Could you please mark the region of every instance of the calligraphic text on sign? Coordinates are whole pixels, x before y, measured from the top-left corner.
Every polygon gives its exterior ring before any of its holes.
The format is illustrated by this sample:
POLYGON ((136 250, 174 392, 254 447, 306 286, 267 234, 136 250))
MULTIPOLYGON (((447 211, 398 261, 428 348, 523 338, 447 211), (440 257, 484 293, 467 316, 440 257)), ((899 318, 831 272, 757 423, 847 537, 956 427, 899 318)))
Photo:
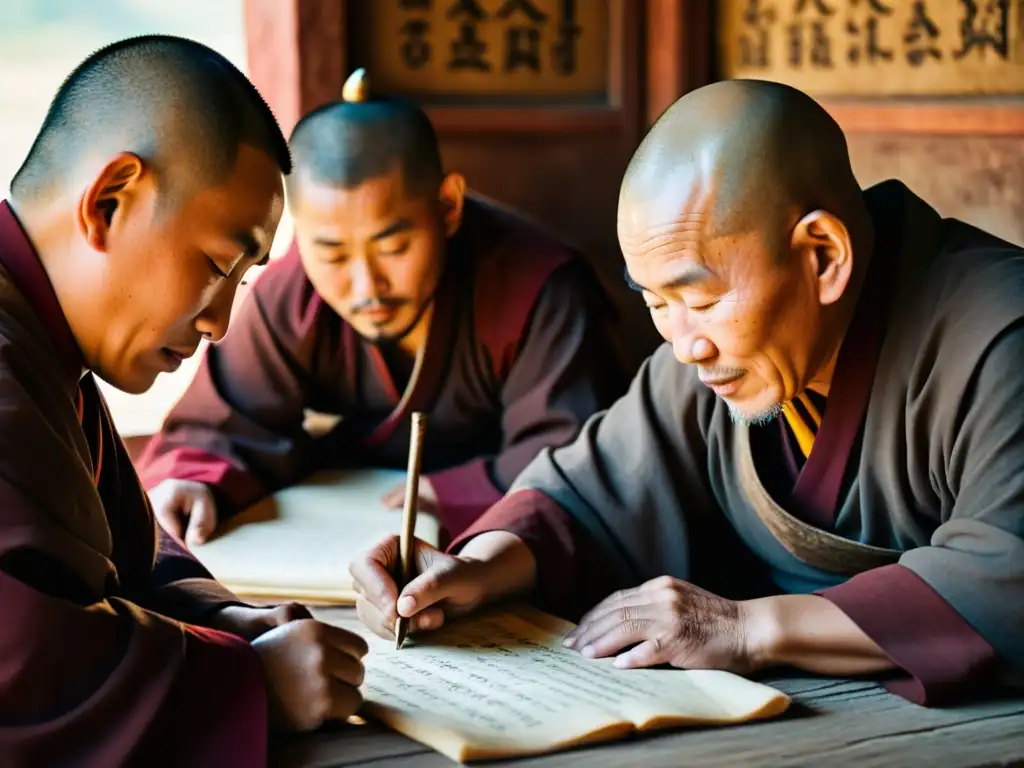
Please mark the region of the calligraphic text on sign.
POLYGON ((607 99, 610 31, 609 0, 376 0, 372 3, 353 4, 351 39, 353 58, 369 72, 375 88, 390 93, 413 95, 431 100, 472 101, 476 97, 507 96, 529 99, 591 102, 607 99))
POLYGON ((1024 94, 1024 0, 721 0, 718 27, 721 77, 761 78, 787 83, 816 96, 858 96, 1024 94))

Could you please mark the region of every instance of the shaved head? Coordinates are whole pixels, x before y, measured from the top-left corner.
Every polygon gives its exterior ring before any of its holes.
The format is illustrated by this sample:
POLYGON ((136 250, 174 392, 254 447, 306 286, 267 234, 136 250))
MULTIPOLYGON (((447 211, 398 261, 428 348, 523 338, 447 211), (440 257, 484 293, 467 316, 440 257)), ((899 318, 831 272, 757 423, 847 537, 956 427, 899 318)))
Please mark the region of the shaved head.
POLYGON ((401 99, 371 96, 365 71, 356 70, 343 87, 343 100, 327 104, 306 115, 296 126, 289 141, 296 167, 287 185, 289 207, 293 215, 296 237, 306 274, 322 299, 364 338, 412 350, 425 331, 425 321, 444 268, 447 240, 460 228, 466 180, 458 173, 444 174, 436 134, 425 112, 413 103, 401 99))
POLYGON ((220 54, 194 41, 165 35, 129 38, 97 51, 78 66, 58 89, 27 157, 11 184, 11 206, 48 276, 86 368, 125 392, 145 392, 159 373, 173 370, 206 339, 217 340, 226 332, 235 291, 247 269, 267 257, 284 208, 284 175, 292 169, 285 139, 267 104, 244 75, 220 54))
POLYGON ((272 158, 282 173, 290 173, 291 161, 285 140, 268 106, 244 75, 220 54, 194 41, 168 36, 143 36, 120 41, 95 52, 69 75, 54 98, 30 152, 10 185, 14 197, 28 202, 70 186, 73 190, 88 180, 108 158, 122 151, 138 155, 161 181, 162 191, 172 190, 176 199, 193 189, 216 185, 233 170, 240 145, 248 144, 272 158))
POLYGON ((728 80, 700 88, 681 98, 660 117, 636 151, 625 174, 620 193, 622 202, 648 205, 658 200, 664 205, 685 207, 694 219, 700 218, 706 236, 761 230, 770 240, 797 216, 814 209, 826 209, 841 217, 859 215, 862 208, 861 191, 852 171, 846 141, 840 127, 824 109, 807 95, 786 85, 758 80, 728 80))
POLYGON ((672 344, 678 361, 699 367, 701 380, 726 401, 734 418, 757 425, 774 417, 783 404, 811 386, 828 391, 830 370, 857 298, 873 246, 873 224, 852 169, 844 134, 828 113, 810 97, 788 86, 759 80, 731 80, 708 85, 681 98, 658 119, 633 156, 620 189, 617 225, 629 283, 643 295, 659 333, 672 344))
POLYGON ((441 183, 443 174, 436 134, 428 118, 417 105, 398 99, 379 99, 367 101, 350 102, 340 101, 325 105, 307 115, 296 126, 289 141, 297 171, 289 181, 290 194, 297 186, 310 182, 338 189, 354 189, 369 180, 382 178, 397 169, 402 177, 409 195, 436 194, 441 183))

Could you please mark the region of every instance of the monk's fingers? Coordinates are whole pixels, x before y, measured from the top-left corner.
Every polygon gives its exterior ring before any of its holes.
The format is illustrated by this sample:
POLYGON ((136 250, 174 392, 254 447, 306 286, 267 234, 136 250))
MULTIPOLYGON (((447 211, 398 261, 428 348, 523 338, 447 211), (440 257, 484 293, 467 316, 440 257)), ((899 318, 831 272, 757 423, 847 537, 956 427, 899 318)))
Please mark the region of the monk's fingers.
POLYGON ((385 507, 391 509, 401 508, 404 504, 405 485, 403 484, 395 487, 388 491, 382 498, 382 502, 385 507))
POLYGON ((312 615, 306 607, 298 603, 290 602, 268 609, 267 617, 271 626, 280 626, 288 623, 292 621, 307 619, 311 619, 312 615))
POLYGON ((566 635, 566 645, 573 647, 578 645, 578 639, 596 624, 609 620, 609 617, 614 617, 619 621, 626 621, 637 618, 643 607, 651 603, 650 596, 635 588, 614 593, 594 607, 581 618, 577 626, 566 635))
POLYGON ((577 627, 566 635, 566 644, 570 647, 580 647, 579 638, 590 626, 602 621, 607 621, 609 616, 614 616, 619 622, 626 622, 638 618, 647 618, 662 619, 687 611, 696 588, 686 582, 667 576, 662 576, 646 582, 638 587, 619 591, 614 593, 602 601, 581 618, 577 627))
POLYGON ((616 653, 625 647, 648 639, 656 623, 655 617, 641 607, 640 609, 608 613, 582 627, 582 631, 567 645, 587 657, 594 658, 601 657, 616 653))
POLYGON ((204 543, 215 530, 217 523, 216 509, 212 496, 207 493, 197 493, 192 497, 186 541, 190 546, 204 543))
POLYGON ((616 654, 625 648, 645 641, 651 638, 655 630, 655 621, 648 619, 637 619, 624 623, 620 623, 610 626, 600 633, 596 632, 579 643, 577 649, 581 655, 587 658, 602 658, 616 654))
POLYGON ((154 499, 154 514, 160 526, 175 538, 182 539, 185 533, 185 514, 181 504, 172 500, 159 500, 163 503, 158 503, 154 499))
POLYGON ((614 667, 625 669, 651 667, 670 662, 673 649, 659 637, 653 637, 642 642, 617 656, 614 661, 614 667))
POLYGON ((430 631, 438 629, 444 624, 445 618, 445 612, 439 607, 434 606, 422 610, 410 619, 410 631, 415 632, 419 632, 430 631))
POLYGON ((391 612, 386 613, 365 598, 359 598, 356 603, 357 615, 362 624, 377 635, 386 639, 393 639, 396 615, 391 612))
POLYGON ((359 659, 350 654, 330 646, 325 648, 324 664, 325 670, 331 678, 350 686, 358 687, 362 684, 364 677, 364 666, 359 659))
POLYGON ((397 609, 399 615, 410 617, 426 609, 450 600, 454 606, 464 602, 466 595, 476 590, 476 585, 472 584, 473 570, 464 563, 422 542, 417 542, 416 556, 418 573, 404 588, 398 598, 397 609))
POLYGON ((351 562, 348 568, 357 592, 384 613, 395 615, 395 603, 398 593, 393 574, 398 557, 398 536, 391 535, 351 562))
POLYGON ((331 705, 329 713, 325 719, 334 720, 345 720, 357 712, 362 705, 363 699, 358 689, 333 678, 329 683, 331 705))
POLYGON ((348 655, 356 659, 361 659, 368 651, 368 646, 365 640, 361 636, 343 628, 324 623, 318 621, 319 638, 327 646, 337 651, 348 655))

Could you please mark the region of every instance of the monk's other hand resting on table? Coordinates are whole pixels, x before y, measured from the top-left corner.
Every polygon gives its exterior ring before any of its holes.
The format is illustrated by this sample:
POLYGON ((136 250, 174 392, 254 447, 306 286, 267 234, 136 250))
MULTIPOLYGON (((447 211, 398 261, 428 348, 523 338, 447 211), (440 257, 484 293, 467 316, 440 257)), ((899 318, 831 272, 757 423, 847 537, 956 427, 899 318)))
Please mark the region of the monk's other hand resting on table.
POLYGON ((573 444, 541 452, 504 496, 442 554, 420 547, 420 575, 398 595, 387 573, 395 542, 384 542, 350 567, 362 596, 359 613, 373 630, 387 635, 396 611, 411 617, 414 632, 435 628, 451 616, 510 595, 528 596, 541 607, 579 623, 565 641, 587 657, 615 656, 617 665, 753 670, 783 664, 832 675, 878 674, 892 691, 922 704, 942 703, 1021 678, 1024 659, 1024 251, 960 221, 944 219, 902 184, 891 180, 862 191, 851 169, 845 138, 833 119, 808 96, 781 84, 736 80, 709 85, 683 97, 658 120, 632 158, 621 187, 617 228, 629 282, 642 296, 665 343, 644 363, 624 398, 589 421, 573 444))
POLYGON ((314 620, 300 605, 259 608, 243 604, 158 525, 97 385, 97 377, 128 393, 141 393, 195 352, 201 340, 224 337, 236 288, 249 267, 266 259, 285 204, 283 178, 292 165, 286 143, 268 107, 245 77, 221 55, 197 43, 173 37, 148 36, 118 42, 89 57, 60 87, 28 156, 11 184, 11 198, 0 202, 0 607, 0 761, 5 765, 203 765, 259 767, 267 762, 268 724, 305 731, 331 718, 345 719, 359 707, 365 642, 356 635, 314 620))

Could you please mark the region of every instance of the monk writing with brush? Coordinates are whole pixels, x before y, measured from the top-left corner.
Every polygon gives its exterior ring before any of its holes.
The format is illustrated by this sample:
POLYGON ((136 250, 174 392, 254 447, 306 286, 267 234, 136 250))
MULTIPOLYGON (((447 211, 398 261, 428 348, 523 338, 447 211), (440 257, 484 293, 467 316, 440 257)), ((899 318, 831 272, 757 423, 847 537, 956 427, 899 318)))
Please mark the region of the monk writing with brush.
POLYGON ((924 705, 951 702, 1024 676, 1024 250, 960 221, 945 219, 898 180, 862 189, 853 172, 844 134, 828 112, 807 95, 778 83, 736 80, 709 85, 684 96, 659 119, 634 155, 621 186, 617 224, 628 280, 640 294, 666 343, 641 367, 628 394, 589 422, 573 445, 545 451, 519 476, 512 490, 444 553, 419 542, 415 548, 419 575, 400 592, 390 578, 396 545, 385 541, 350 566, 363 595, 358 613, 376 632, 389 636, 396 614, 410 618, 412 632, 430 629, 483 603, 518 593, 579 624, 565 642, 586 657, 614 657, 619 667, 719 668, 743 673, 782 664, 832 676, 880 675, 892 691, 924 705))

